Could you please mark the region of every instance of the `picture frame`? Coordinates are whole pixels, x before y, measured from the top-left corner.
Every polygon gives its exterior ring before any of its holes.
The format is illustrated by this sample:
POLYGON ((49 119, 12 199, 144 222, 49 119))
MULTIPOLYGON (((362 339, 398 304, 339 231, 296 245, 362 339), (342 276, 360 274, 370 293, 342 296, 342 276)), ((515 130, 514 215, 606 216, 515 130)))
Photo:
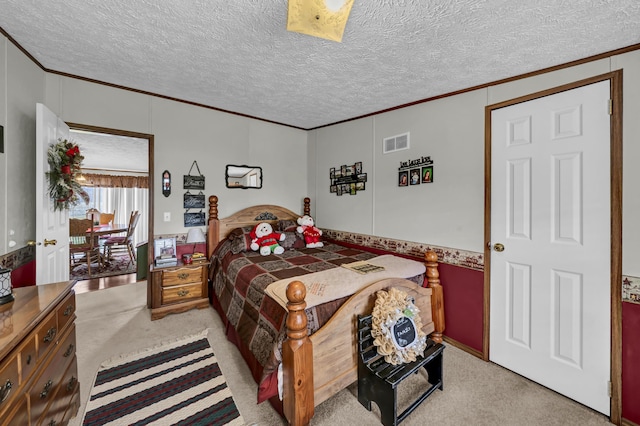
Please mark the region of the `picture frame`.
POLYGON ((190 192, 186 192, 183 197, 183 208, 188 209, 201 209, 205 208, 205 195, 201 192, 197 194, 191 194, 190 192))
POLYGON ((408 186, 409 178, 409 173, 406 169, 405 171, 400 171, 398 175, 398 186, 403 187, 404 187, 408 186))
POLYGON ((409 171, 409 184, 412 185, 419 185, 421 182, 421 172, 420 168, 414 168, 409 171))
POLYGON ((154 258, 170 257, 176 257, 176 239, 174 236, 169 238, 161 238, 154 240, 154 258))
POLYGON ((424 183, 432 183, 433 181, 433 166, 425 166, 427 167, 422 167, 421 174, 421 182, 424 183))

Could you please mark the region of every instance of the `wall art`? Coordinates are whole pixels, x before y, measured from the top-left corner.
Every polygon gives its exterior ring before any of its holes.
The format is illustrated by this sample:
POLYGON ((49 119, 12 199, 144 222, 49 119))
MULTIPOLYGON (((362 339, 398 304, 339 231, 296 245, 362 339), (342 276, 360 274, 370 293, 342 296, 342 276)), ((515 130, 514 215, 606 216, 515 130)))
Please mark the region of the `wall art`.
POLYGON ((429 157, 424 157, 424 156, 418 159, 405 161, 401 161, 398 171, 398 186, 403 187, 429 183, 433 183, 434 171, 433 160, 429 157))
POLYGON ((357 162, 352 165, 343 165, 339 167, 335 167, 330 168, 330 193, 334 193, 339 196, 343 195, 343 194, 356 195, 358 191, 364 190, 367 179, 367 174, 362 172, 362 162, 357 162))

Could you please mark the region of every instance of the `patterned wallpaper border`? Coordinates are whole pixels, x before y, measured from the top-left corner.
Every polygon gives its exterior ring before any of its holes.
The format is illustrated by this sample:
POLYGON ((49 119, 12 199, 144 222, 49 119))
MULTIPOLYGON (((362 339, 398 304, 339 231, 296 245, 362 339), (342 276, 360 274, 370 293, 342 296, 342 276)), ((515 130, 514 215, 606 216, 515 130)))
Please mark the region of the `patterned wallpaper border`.
MULTIPOLYGON (((445 263, 468 268, 479 271, 484 271, 484 258, 482 253, 473 252, 412 242, 381 237, 327 229, 323 229, 323 235, 329 238, 350 243, 378 249, 410 255, 415 257, 422 258, 426 250, 430 249, 435 251, 438 255, 439 262, 445 263)), ((622 276, 622 301, 631 303, 640 304, 640 277, 622 276)))
POLYGON ((18 268, 26 264, 31 261, 35 260, 35 246, 26 246, 14 251, 0 256, 0 265, 6 268, 13 270, 18 268))
POLYGON ((381 237, 327 229, 323 229, 323 235, 332 239, 382 250, 391 251, 416 257, 423 258, 424 254, 427 250, 433 250, 437 253, 439 262, 445 263, 468 268, 479 271, 484 271, 484 258, 482 253, 455 249, 407 241, 381 237))

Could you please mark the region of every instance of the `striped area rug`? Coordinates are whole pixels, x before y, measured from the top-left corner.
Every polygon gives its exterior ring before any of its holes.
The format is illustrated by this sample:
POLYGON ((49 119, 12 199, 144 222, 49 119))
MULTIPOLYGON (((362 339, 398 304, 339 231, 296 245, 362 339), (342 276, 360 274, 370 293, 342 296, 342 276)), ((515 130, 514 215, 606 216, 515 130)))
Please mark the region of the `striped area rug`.
POLYGON ((83 425, 216 425, 244 425, 243 421, 220 369, 213 351, 204 332, 132 354, 121 356, 102 364, 97 374, 84 415, 83 425))

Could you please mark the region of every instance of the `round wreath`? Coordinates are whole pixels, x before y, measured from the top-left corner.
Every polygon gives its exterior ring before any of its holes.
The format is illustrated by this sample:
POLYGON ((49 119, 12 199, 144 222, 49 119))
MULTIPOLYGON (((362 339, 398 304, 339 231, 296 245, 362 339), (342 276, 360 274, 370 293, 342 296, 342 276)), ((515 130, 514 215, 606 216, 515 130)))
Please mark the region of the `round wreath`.
POLYGON ((423 331, 419 311, 412 298, 402 291, 392 287, 388 292, 383 290, 377 292, 377 296, 372 315, 372 334, 378 354, 384 357, 386 362, 393 365, 415 361, 418 355, 422 356, 427 343, 427 337, 423 331), (401 322, 408 322, 413 322, 415 337, 412 341, 399 343, 394 335, 394 327, 401 322))
POLYGON ((82 162, 84 158, 81 154, 78 145, 65 139, 61 139, 57 142, 49 147, 47 155, 50 171, 46 172, 49 182, 49 194, 54 203, 54 210, 65 210, 79 203, 81 198, 87 205, 89 202, 89 196, 77 180, 81 171, 82 162))

